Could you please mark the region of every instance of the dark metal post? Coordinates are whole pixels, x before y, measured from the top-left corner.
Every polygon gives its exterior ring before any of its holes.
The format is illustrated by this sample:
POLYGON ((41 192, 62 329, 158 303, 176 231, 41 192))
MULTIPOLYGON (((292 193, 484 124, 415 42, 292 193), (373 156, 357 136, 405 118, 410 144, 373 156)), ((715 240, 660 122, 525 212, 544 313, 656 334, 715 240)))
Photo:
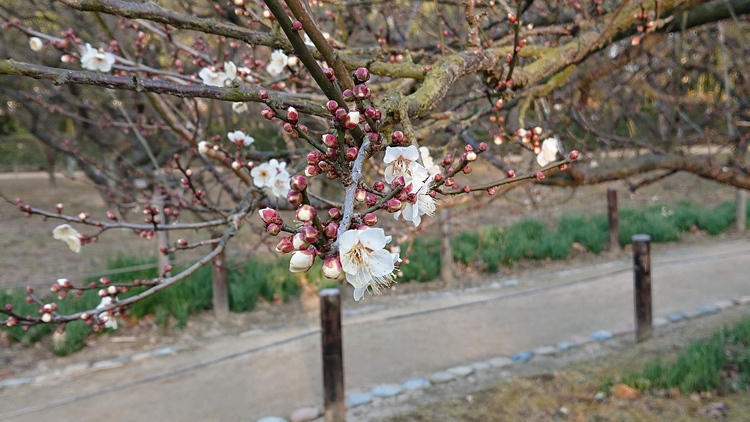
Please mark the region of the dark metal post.
POLYGON ((650 248, 651 236, 640 234, 633 236, 634 276, 634 285, 636 333, 636 342, 641 342, 651 337, 653 333, 652 312, 651 277, 650 248))
POLYGON ((609 229, 610 240, 609 244, 612 251, 618 250, 619 246, 618 210, 617 197, 617 190, 614 188, 607 188, 607 205, 609 229))
POLYGON ((324 416, 326 422, 345 422, 345 407, 344 384, 342 338, 341 321, 341 307, 340 290, 335 288, 320 290, 320 305, 322 344, 323 372, 324 416))
MULTIPOLYGON (((223 251, 215 257, 212 262, 212 301, 214 313, 217 319, 225 319, 229 314, 229 304, 227 278, 225 250, 223 251)), ((214 238, 222 236, 218 234, 214 236, 214 238)))

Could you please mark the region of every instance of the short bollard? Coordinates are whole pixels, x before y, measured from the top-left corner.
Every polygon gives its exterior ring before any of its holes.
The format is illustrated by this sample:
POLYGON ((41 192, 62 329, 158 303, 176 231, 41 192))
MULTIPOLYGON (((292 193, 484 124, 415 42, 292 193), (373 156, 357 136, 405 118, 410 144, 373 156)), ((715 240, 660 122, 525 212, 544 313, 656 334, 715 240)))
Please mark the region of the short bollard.
POLYGON ((345 406, 343 360, 341 321, 341 307, 340 290, 335 288, 321 290, 319 294, 320 298, 321 331, 322 335, 323 381, 324 407, 324 417, 326 422, 345 422, 345 406))
POLYGON ((640 234, 633 236, 634 278, 635 316, 636 325, 635 330, 636 342, 641 342, 651 337, 653 333, 652 312, 651 277, 650 252, 650 246, 651 236, 640 234))

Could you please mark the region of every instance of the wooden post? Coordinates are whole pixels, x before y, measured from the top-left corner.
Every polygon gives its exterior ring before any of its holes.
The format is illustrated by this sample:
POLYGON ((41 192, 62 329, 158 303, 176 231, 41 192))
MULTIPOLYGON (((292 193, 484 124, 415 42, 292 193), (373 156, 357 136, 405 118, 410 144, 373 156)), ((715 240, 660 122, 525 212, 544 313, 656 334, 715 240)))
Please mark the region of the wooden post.
POLYGON ((652 312, 651 277, 650 252, 650 247, 651 237, 648 235, 641 234, 633 236, 634 276, 634 294, 635 300, 636 342, 641 342, 651 337, 653 333, 652 312))
POLYGON ((611 187, 607 189, 607 209, 608 213, 609 235, 610 240, 609 243, 609 250, 614 251, 619 249, 619 239, 618 216, 617 190, 611 187))
POLYGON ((345 422, 345 406, 343 360, 341 318, 341 307, 340 290, 335 288, 322 289, 319 294, 320 298, 323 374, 324 414, 325 422, 345 422))
POLYGON ((738 232, 744 232, 746 228, 747 197, 747 192, 743 189, 736 189, 736 224, 738 232))
POLYGON ((451 232, 449 211, 446 209, 441 209, 439 213, 441 236, 441 262, 440 271, 442 280, 448 283, 454 283, 454 274, 453 270, 454 266, 453 256, 453 252, 451 244, 451 232))
MULTIPOLYGON (((226 318, 229 314, 229 305, 225 250, 222 250, 212 261, 212 301, 214 314, 216 318, 221 320, 226 318)), ((213 238, 221 237, 221 234, 215 234, 213 238)))

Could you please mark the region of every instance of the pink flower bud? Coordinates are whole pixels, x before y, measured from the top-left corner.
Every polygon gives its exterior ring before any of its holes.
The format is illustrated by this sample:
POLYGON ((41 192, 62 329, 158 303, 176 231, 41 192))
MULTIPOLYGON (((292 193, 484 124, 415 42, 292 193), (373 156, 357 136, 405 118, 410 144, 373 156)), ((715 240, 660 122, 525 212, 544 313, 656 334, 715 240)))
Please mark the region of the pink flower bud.
POLYGON ((330 148, 334 148, 338 146, 338 140, 335 135, 329 134, 326 134, 322 135, 322 141, 325 146, 330 148))
POLYGON ((389 212, 394 213, 401 210, 402 206, 402 202, 399 200, 395 198, 390 198, 385 205, 385 210, 389 212))
POLYGON ((332 208, 328 210, 328 214, 329 218, 333 220, 337 220, 341 218, 341 211, 336 208, 332 208))
POLYGON ((393 142, 399 144, 404 141, 405 137, 405 136, 402 131, 394 131, 391 138, 393 142))
POLYGON ((572 160, 576 160, 579 156, 579 151, 577 150, 572 150, 569 155, 569 158, 572 160))
POLYGON ((292 205, 296 206, 301 205, 303 200, 303 196, 301 192, 293 190, 290 190, 287 195, 287 199, 290 203, 292 205))
POLYGON ((391 183, 392 190, 393 189, 397 189, 397 188, 405 186, 405 179, 403 175, 398 175, 400 176, 395 177, 391 183))
POLYGON ((261 100, 265 101, 268 100, 268 92, 265 90, 261 89, 259 92, 259 93, 261 100))
POLYGON ((309 250, 300 250, 293 253, 290 262, 290 266, 289 270, 293 273, 304 272, 308 271, 314 263, 315 257, 315 253, 309 250))
POLYGON ((435 183, 441 182, 444 178, 444 175, 441 173, 439 173, 435 175, 433 180, 434 180, 435 183))
POLYGON ((181 246, 187 246, 188 244, 187 240, 183 239, 178 239, 177 242, 178 245, 181 246))
POLYGON ((336 161, 338 157, 338 148, 327 148, 326 151, 326 159, 330 160, 331 161, 336 161))
POLYGON ((442 162, 444 166, 447 166, 451 164, 453 159, 451 154, 447 154, 443 160, 442 162))
POLYGON ((358 99, 369 99, 371 96, 371 92, 370 88, 363 84, 361 85, 356 85, 353 90, 353 92, 354 96, 358 99))
POLYGON ((346 118, 343 123, 344 123, 344 128, 348 130, 351 130, 357 127, 359 123, 360 117, 360 113, 357 111, 352 111, 347 114, 346 118))
POLYGON ((100 283, 104 285, 107 285, 111 283, 111 280, 107 277, 101 277, 99 280, 100 283))
POLYGON ((281 230, 280 226, 274 223, 270 223, 266 228, 267 233, 273 236, 277 236, 281 231, 281 230))
POLYGON ((372 132, 367 135, 369 140, 373 145, 377 146, 381 144, 381 138, 379 134, 374 132, 372 132))
POLYGON ((463 187, 463 192, 468 193, 472 192, 471 191, 471 186, 469 185, 467 185, 463 187))
POLYGON ((307 177, 313 177, 321 173, 317 166, 313 165, 309 165, 305 167, 304 171, 304 175, 307 177))
POLYGON ((322 268, 323 275, 327 278, 331 279, 335 279, 339 277, 342 271, 342 265, 338 257, 333 256, 325 259, 322 268))
POLYGON ((304 240, 308 243, 312 244, 317 242, 319 238, 319 234, 318 230, 314 227, 309 225, 306 225, 302 227, 301 233, 304 240))
POLYGON ((355 70, 352 75, 357 82, 364 83, 370 80, 370 73, 368 69, 361 67, 355 70))
POLYGON ((346 109, 342 108, 338 108, 335 112, 334 114, 337 120, 342 122, 346 120, 347 114, 347 113, 346 109))
POLYGON ((367 193, 364 189, 360 188, 359 188, 355 190, 355 201, 360 202, 360 203, 365 201, 367 194, 367 193))
POLYGON ((275 114, 273 110, 269 108, 264 108, 266 109, 261 110, 261 114, 263 118, 270 121, 271 120, 275 117, 275 114))
POLYGON ((370 227, 374 226, 378 223, 378 219, 376 215, 373 213, 367 213, 363 218, 363 223, 370 227))
POLYGON ((508 170, 506 174, 508 178, 515 178, 516 176, 516 175, 515 171, 511 169, 512 170, 508 170))
POLYGON ((561 164, 559 167, 560 170, 562 171, 566 171, 568 168, 568 164, 561 164))
POLYGON ((296 212, 296 220, 304 222, 309 222, 313 220, 315 216, 316 212, 314 208, 310 205, 306 204, 301 204, 298 208, 296 212))
POLYGON ((103 298, 109 296, 109 295, 106 289, 101 289, 98 291, 98 295, 103 298))
POLYGON ((288 236, 281 238, 276 247, 276 251, 285 254, 290 252, 295 249, 294 248, 294 247, 291 236, 288 236))
POLYGON ((350 162, 356 160, 358 152, 358 148, 356 147, 352 147, 348 149, 347 150, 345 154, 345 159, 350 162))
POLYGON ((378 192, 382 192, 385 188, 385 186, 383 182, 382 181, 378 181, 373 184, 373 189, 377 191, 378 192))
POLYGON ((292 241, 293 249, 296 250, 301 250, 306 249, 309 247, 309 243, 304 240, 304 235, 301 233, 297 233, 292 237, 292 241))
POLYGON ((354 99, 353 91, 351 89, 347 89, 343 91, 343 96, 346 102, 347 101, 353 101, 354 99))
POLYGON ((325 226, 323 234, 328 238, 331 239, 335 239, 337 236, 339 225, 339 224, 335 222, 332 222, 325 226))
POLYGON ((301 175, 294 175, 291 177, 290 184, 290 188, 297 191, 302 191, 306 189, 308 185, 308 181, 307 181, 306 177, 305 177, 301 175))
POLYGON ((339 107, 339 104, 334 100, 329 100, 326 104, 326 109, 332 114, 334 114, 339 107))
POLYGON ((275 210, 267 207, 258 211, 262 221, 267 224, 280 222, 281 220, 279 213, 275 210))
POLYGON ((72 286, 71 282, 67 279, 61 278, 63 279, 58 279, 57 282, 62 288, 71 288, 72 286))
POLYGON ((453 179, 449 177, 449 178, 446 179, 445 184, 446 186, 450 187, 454 185, 455 183, 453 179))
POLYGON ((382 111, 372 106, 370 106, 365 109, 365 116, 369 118, 376 121, 381 119, 382 115, 382 111))
POLYGON ((58 203, 57 205, 56 203, 56 209, 58 213, 62 212, 63 208, 63 204, 62 203, 58 203))
POLYGON ((294 130, 294 126, 290 123, 286 122, 288 123, 284 123, 283 128, 284 131, 291 134, 295 132, 294 130))
POLYGON ((368 207, 374 206, 378 201, 378 198, 375 194, 369 193, 366 195, 365 202, 368 207))
POLYGON ((333 69, 331 68, 324 68, 323 71, 324 75, 331 81, 335 81, 335 73, 333 69))
POLYGON ((465 174, 468 174, 472 172, 472 168, 467 165, 462 168, 462 172, 465 174))
POLYGON ((474 151, 470 151, 468 152, 467 152, 465 157, 466 161, 471 162, 476 160, 477 159, 477 155, 474 151))
POLYGON ((295 125, 298 123, 299 115, 298 111, 293 107, 291 105, 287 110, 287 119, 290 124, 295 125))
POLYGON ((496 188, 492 187, 493 188, 488 188, 487 191, 490 196, 495 195, 496 193, 496 188))
POLYGON ((292 29, 296 32, 302 30, 303 27, 301 22, 299 21, 295 21, 292 25, 292 29))
POLYGON ((483 152, 487 150, 488 148, 488 144, 485 142, 481 142, 479 145, 479 151, 483 152))
POLYGON ((320 161, 318 164, 318 168, 324 172, 326 172, 332 170, 332 166, 328 162, 324 161, 320 161))
POLYGON ((541 172, 536 172, 534 175, 534 177, 538 180, 544 179, 545 177, 544 173, 540 171, 541 172))
POLYGON ((317 165, 323 158, 323 154, 318 151, 311 151, 311 152, 307 154, 306 159, 307 163, 311 165, 317 165))

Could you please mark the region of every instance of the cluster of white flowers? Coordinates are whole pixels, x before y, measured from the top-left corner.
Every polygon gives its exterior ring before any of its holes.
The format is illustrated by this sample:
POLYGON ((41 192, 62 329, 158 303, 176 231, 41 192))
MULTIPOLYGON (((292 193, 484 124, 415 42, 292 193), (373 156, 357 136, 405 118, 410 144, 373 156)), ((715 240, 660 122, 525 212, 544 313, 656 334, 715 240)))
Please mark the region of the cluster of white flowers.
POLYGON ((81 64, 84 69, 100 71, 101 72, 110 72, 115 61, 115 55, 108 52, 103 52, 94 48, 87 42, 85 46, 81 51, 81 64))
POLYGON ((414 145, 406 147, 387 147, 384 160, 387 165, 384 171, 384 179, 391 184, 396 177, 403 176, 406 189, 409 189, 410 194, 404 204, 404 208, 394 214, 395 218, 403 217, 404 220, 412 222, 416 228, 421 222, 421 216, 434 214, 436 208, 435 199, 429 194, 433 184, 433 179, 430 175, 431 171, 437 173, 440 169, 433 165, 429 169, 417 162, 420 157, 420 150, 414 145))
POLYGON ((285 198, 289 192, 290 188, 290 176, 286 169, 286 163, 272 159, 255 167, 250 171, 253 178, 253 184, 258 187, 264 188, 267 193, 278 198, 285 198))
POLYGON ((63 224, 58 226, 53 229, 53 239, 60 240, 66 242, 71 250, 79 254, 81 247, 81 241, 79 233, 73 228, 67 224, 63 224))
POLYGON ((220 71, 213 67, 206 67, 201 69, 199 75, 204 85, 218 86, 222 87, 229 86, 234 79, 236 78, 238 69, 234 63, 230 61, 226 61, 224 64, 224 70, 220 71))
MULTIPOLYGON (((118 324, 115 315, 111 315, 107 312, 102 312, 97 315, 99 320, 104 322, 104 326, 107 328, 116 329, 118 328, 118 324)), ((113 303, 113 299, 109 296, 102 297, 100 304, 95 309, 102 309, 109 306, 113 303)))
POLYGON ((288 56, 281 50, 275 50, 271 56, 271 61, 267 65, 265 69, 269 74, 274 77, 280 75, 284 71, 287 66, 296 67, 299 63, 299 59, 295 56, 288 56))
POLYGON ((363 298, 365 291, 371 289, 373 294, 379 294, 381 288, 388 288, 395 277, 394 272, 396 263, 400 262, 399 253, 389 253, 384 247, 392 240, 391 236, 386 236, 382 228, 370 228, 363 230, 347 230, 339 236, 339 255, 341 264, 347 280, 354 288, 354 298, 357 302, 363 298))

